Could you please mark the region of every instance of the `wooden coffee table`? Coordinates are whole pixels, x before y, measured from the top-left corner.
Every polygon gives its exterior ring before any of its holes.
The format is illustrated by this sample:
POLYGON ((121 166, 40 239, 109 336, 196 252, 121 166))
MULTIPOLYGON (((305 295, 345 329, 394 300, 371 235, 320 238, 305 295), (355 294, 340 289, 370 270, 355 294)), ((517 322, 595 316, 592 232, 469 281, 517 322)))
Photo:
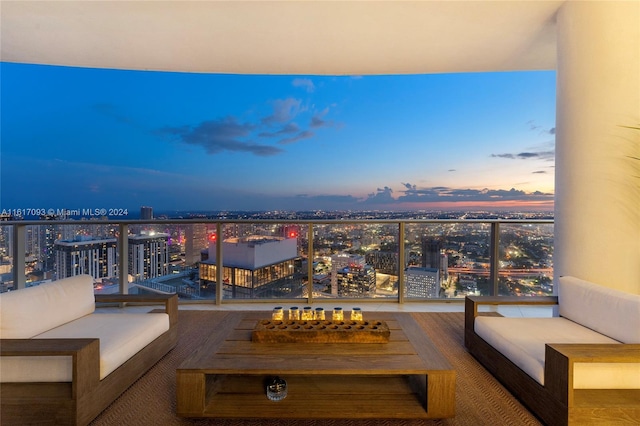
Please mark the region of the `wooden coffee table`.
POLYGON ((385 320, 391 331, 389 343, 257 343, 251 341, 251 333, 258 320, 268 318, 269 312, 228 312, 216 330, 177 370, 177 415, 186 417, 241 418, 292 418, 315 419, 344 418, 390 418, 413 419, 446 418, 455 416, 455 385, 456 373, 409 313, 365 313, 365 319, 385 320), (276 376, 286 379, 289 395, 284 399, 275 403, 266 397, 266 380, 276 376))

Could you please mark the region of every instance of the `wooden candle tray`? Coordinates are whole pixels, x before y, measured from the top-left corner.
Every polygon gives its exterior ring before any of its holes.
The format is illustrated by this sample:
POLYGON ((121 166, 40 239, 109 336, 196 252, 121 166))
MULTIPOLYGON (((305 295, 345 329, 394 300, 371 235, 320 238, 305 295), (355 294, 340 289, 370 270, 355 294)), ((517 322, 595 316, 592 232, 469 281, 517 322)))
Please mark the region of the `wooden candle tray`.
POLYGON ((390 334, 389 326, 383 321, 375 320, 356 321, 348 320, 339 321, 325 320, 272 320, 268 319, 258 321, 252 333, 252 341, 262 343, 388 343, 390 334))

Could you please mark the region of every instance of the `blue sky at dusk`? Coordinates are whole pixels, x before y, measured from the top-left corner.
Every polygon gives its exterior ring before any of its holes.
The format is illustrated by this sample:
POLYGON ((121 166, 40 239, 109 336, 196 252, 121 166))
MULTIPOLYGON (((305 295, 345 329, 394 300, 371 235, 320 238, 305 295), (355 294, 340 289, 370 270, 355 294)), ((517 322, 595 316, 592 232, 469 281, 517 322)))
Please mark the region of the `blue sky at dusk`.
POLYGON ((195 74, 91 69, 1 63, 0 209, 33 208, 75 209, 90 208, 126 208, 136 210, 146 204, 157 210, 401 210, 432 209, 479 210, 483 209, 552 210, 554 186, 555 72, 532 72, 383 76, 276 76, 195 74))

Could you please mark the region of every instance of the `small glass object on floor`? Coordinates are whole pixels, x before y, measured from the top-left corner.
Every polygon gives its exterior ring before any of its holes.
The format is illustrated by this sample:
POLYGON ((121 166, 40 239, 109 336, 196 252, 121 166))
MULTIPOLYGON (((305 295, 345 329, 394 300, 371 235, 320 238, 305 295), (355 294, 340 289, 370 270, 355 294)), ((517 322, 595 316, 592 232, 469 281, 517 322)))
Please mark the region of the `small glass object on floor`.
POLYGON ((336 307, 333 309, 332 320, 335 321, 342 321, 344 320, 344 316, 343 311, 341 307, 336 307))
POLYGON ((280 321, 284 319, 284 312, 282 307, 275 307, 272 312, 272 320, 280 320, 280 321))
POLYGON ((291 320, 300 320, 300 313, 298 307, 294 306, 289 309, 289 314, 288 319, 291 320))
POLYGON ((363 320, 363 316, 361 308, 357 307, 354 307, 351 312, 351 314, 350 319, 354 321, 361 321, 363 320))
POLYGON ((267 382, 266 390, 267 398, 272 401, 280 401, 284 399, 287 395, 287 384, 285 380, 280 378, 276 376, 267 382))

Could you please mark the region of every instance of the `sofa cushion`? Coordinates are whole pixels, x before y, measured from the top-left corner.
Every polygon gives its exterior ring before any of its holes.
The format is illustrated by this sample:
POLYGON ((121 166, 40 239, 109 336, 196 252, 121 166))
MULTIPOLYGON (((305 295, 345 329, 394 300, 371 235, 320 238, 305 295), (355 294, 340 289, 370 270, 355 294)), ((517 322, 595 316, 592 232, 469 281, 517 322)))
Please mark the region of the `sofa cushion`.
MULTIPOLYGON (((100 379, 104 378, 163 333, 169 330, 169 316, 165 313, 94 313, 70 322, 39 335, 33 338, 100 338, 100 379)), ((72 377, 71 356, 52 356, 42 357, 20 356, 18 357, 3 357, 0 366, 0 382, 70 382, 72 377)))
POLYGON ((559 302, 559 315, 591 329, 624 343, 640 343, 640 295, 633 294, 606 287, 573 277, 565 276, 559 278, 558 298, 559 302))
POLYGON ((80 275, 36 286, 0 294, 0 338, 5 339, 29 338, 91 313, 95 311, 95 300, 92 276, 87 275, 80 275))
MULTIPOLYGON (((484 340, 539 383, 544 385, 545 343, 621 343, 565 318, 556 317, 552 318, 511 318, 480 316, 475 319, 474 330, 484 340)), ((574 368, 574 388, 607 389, 640 388, 640 363, 623 364, 619 363, 575 363, 574 368)))

